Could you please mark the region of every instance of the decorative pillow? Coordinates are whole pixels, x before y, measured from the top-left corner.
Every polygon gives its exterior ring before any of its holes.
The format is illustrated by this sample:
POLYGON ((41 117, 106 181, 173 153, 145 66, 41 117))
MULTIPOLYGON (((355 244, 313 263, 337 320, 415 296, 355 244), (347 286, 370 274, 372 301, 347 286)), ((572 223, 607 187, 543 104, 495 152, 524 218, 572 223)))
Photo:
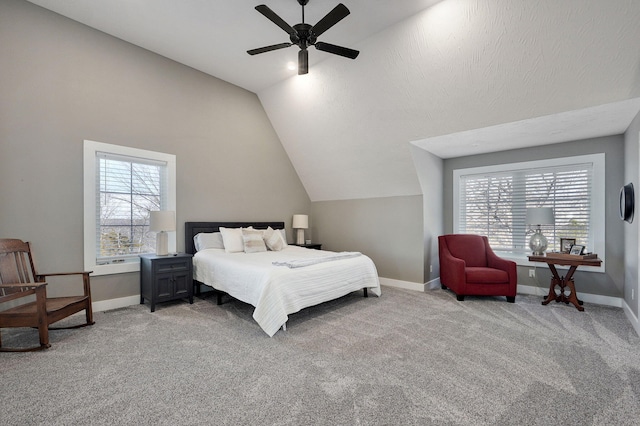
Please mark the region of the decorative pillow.
POLYGON ((279 230, 281 234, 283 242, 284 247, 286 247, 288 246, 286 233, 286 229, 284 228, 283 228, 279 230))
POLYGON ((263 239, 263 231, 259 230, 250 229, 244 228, 242 230, 242 234, 244 246, 244 252, 247 253, 263 252, 267 250, 265 243, 263 239))
POLYGON ((207 249, 224 249, 224 245, 221 232, 215 232, 213 233, 199 233, 194 236, 194 244, 196 251, 207 249))
POLYGON ((225 251, 228 253, 244 252, 244 248, 242 228, 228 228, 220 227, 219 229, 222 235, 224 246, 225 251))
POLYGON ((286 247, 286 244, 282 237, 282 234, 278 231, 275 230, 269 227, 264 232, 263 238, 266 245, 270 250, 275 251, 279 251, 286 247))

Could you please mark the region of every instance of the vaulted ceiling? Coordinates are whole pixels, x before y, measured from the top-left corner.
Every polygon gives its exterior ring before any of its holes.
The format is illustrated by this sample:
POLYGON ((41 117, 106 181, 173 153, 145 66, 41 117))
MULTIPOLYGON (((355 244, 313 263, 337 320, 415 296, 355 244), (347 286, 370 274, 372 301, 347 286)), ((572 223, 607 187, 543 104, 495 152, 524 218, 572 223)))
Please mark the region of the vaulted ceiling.
MULTIPOLYGON (((410 142, 443 158, 612 134, 623 133, 640 108, 640 25, 640 3, 636 0, 529 1, 521 0, 342 0, 352 13, 323 35, 322 40, 362 51, 355 61, 310 49, 310 74, 299 76, 286 68, 287 62, 296 62, 296 46, 255 56, 246 55, 248 49, 287 41, 287 34, 253 9, 259 3, 266 4, 290 24, 301 22, 300 7, 296 0, 179 1, 175 0, 29 0, 57 13, 257 93, 312 201, 414 195, 421 193, 410 151, 410 142)), ((306 22, 315 23, 339 1, 311 0, 305 8, 306 22)))

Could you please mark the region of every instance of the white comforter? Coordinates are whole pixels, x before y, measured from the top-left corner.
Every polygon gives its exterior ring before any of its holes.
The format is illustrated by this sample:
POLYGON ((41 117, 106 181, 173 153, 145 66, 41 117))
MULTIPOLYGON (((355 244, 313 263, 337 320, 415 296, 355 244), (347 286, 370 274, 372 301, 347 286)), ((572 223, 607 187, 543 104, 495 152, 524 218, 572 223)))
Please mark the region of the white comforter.
POLYGON ((271 251, 256 253, 227 253, 222 249, 208 249, 197 252, 193 259, 194 279, 232 296, 255 307, 253 317, 260 326, 269 336, 273 336, 286 322, 289 314, 297 312, 304 308, 341 297, 351 292, 367 287, 370 293, 380 296, 381 292, 376 268, 372 260, 364 255, 346 258, 293 269, 285 266, 274 266, 271 262, 285 262, 328 255, 326 251, 313 250, 294 246, 289 246, 281 251, 271 251))

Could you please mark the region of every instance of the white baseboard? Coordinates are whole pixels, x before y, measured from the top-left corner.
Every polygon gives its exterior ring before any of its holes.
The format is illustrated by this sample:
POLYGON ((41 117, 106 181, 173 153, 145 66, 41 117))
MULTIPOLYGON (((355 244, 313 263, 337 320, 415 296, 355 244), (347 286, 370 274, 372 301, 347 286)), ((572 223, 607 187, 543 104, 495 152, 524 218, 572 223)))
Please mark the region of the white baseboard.
MULTIPOLYGON (((598 295, 580 292, 577 292, 579 299, 585 302, 609 306, 622 308, 624 299, 616 297, 598 295)), ((517 292, 522 294, 535 295, 539 296, 543 298, 548 295, 549 289, 535 286, 517 285, 517 292)))
POLYGON ((432 290, 436 289, 440 289, 441 287, 440 277, 438 277, 430 281, 425 284, 427 289, 432 290))
POLYGON ((135 296, 129 296, 125 297, 94 302, 92 304, 92 308, 94 312, 98 312, 121 308, 133 305, 140 304, 140 294, 135 296))
POLYGON ((624 300, 622 306, 624 311, 627 318, 634 328, 637 334, 640 336, 640 323, 638 318, 633 312, 626 302, 624 300))
MULTIPOLYGON (((424 284, 395 280, 386 278, 380 278, 380 283, 384 285, 420 291, 439 289, 441 287, 440 278, 438 277, 424 284)), ((579 299, 585 302, 621 308, 626 304, 622 298, 598 295, 587 293, 578 292, 579 299)), ((548 288, 538 287, 534 286, 518 285, 517 290, 520 294, 536 295, 542 298, 548 294, 548 288)), ((638 331, 638 320, 627 306, 626 310, 630 311, 627 315, 635 319, 635 326, 638 331)))
POLYGON ((379 280, 381 285, 393 287, 406 289, 424 292, 425 290, 425 284, 398 280, 380 277, 379 280))
POLYGON ((380 277, 379 280, 381 285, 412 290, 423 292, 427 290, 432 290, 440 287, 440 281, 439 277, 435 279, 425 283, 419 283, 411 282, 380 277))

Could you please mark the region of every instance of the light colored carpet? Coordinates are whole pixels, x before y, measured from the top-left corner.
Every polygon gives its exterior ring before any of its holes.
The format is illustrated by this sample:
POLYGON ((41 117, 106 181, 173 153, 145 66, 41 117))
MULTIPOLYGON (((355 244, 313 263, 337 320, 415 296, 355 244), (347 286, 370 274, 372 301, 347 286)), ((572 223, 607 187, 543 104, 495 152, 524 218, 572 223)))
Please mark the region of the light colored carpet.
MULTIPOLYGON (((564 304, 540 305, 541 297, 519 295, 513 305, 500 298, 468 298, 459 303, 451 292, 439 289, 423 293, 384 287, 382 297, 363 298, 359 292, 291 315, 287 330, 269 338, 252 319, 252 307, 235 300, 218 307, 213 297, 193 303, 175 302, 160 305, 150 314, 148 304, 95 314, 96 325, 88 328, 51 332, 52 347, 46 351, 20 354, 0 353, 0 425, 136 424, 297 425, 636 425, 640 424, 640 340, 620 309, 586 304, 584 313, 564 304)), ((12 345, 36 342, 35 330, 3 330, 3 344, 12 345)))

